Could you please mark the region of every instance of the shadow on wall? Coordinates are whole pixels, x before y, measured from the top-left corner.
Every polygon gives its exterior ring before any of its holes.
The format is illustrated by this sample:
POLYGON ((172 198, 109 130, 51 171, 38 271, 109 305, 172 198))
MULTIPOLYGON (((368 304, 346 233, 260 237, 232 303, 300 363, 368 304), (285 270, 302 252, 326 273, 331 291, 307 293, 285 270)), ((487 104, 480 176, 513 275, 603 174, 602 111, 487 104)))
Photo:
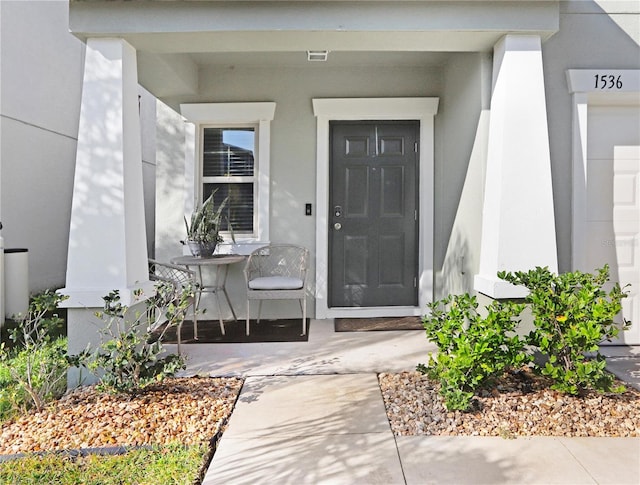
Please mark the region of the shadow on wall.
POLYGON ((185 213, 186 170, 185 161, 186 141, 185 124, 180 114, 176 112, 161 101, 157 99, 156 146, 156 180, 155 209, 156 219, 154 245, 154 252, 157 259, 167 261, 172 257, 182 254, 182 247, 179 241, 186 236, 183 218, 185 213))
POLYGON ((479 261, 482 233, 483 201, 488 133, 489 117, 489 110, 482 110, 477 125, 475 138, 453 225, 440 271, 436 272, 435 290, 434 299, 440 299, 449 294, 473 293, 473 282, 475 274, 479 271, 479 261))
POLYGON ((441 271, 436 276, 436 293, 433 298, 440 299, 444 297, 448 294, 459 294, 473 292, 474 269, 471 267, 470 260, 471 258, 469 245, 466 237, 455 228, 452 234, 444 263, 441 271))

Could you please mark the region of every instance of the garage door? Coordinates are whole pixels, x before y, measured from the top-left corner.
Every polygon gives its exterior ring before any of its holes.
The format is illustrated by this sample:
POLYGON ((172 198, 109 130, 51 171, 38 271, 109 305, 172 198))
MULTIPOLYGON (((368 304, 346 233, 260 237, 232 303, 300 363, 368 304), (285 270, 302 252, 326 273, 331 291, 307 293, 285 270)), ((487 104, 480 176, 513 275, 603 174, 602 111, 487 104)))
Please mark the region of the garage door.
POLYGON ((587 265, 590 270, 609 264, 612 280, 624 285, 630 284, 630 297, 623 301, 623 316, 634 324, 614 343, 640 344, 640 302, 638 296, 640 292, 640 109, 636 106, 590 106, 588 110, 587 141, 587 265))

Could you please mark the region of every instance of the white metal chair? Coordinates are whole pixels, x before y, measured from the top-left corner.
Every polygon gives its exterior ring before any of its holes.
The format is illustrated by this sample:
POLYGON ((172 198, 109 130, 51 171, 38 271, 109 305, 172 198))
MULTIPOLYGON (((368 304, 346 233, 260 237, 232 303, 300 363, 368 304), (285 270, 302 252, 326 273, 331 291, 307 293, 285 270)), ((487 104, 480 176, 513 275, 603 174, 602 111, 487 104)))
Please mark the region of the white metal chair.
POLYGON ((260 320, 262 300, 298 299, 300 303, 302 312, 302 334, 306 334, 306 279, 309 256, 309 251, 305 248, 293 245, 279 244, 272 244, 253 251, 247 261, 244 271, 247 287, 247 301, 246 336, 250 334, 250 304, 252 300, 259 300, 259 305, 257 322, 260 320))
MULTIPOLYGON (((198 285, 195 272, 182 266, 166 263, 162 263, 149 258, 149 279, 152 281, 164 281, 172 284, 177 294, 182 291, 183 287, 191 286, 195 289, 198 285)), ((190 299, 193 310, 194 334, 194 338, 198 339, 197 330, 197 299, 194 292, 194 297, 190 299)), ((176 330, 178 347, 178 352, 180 355, 182 321, 176 330)))

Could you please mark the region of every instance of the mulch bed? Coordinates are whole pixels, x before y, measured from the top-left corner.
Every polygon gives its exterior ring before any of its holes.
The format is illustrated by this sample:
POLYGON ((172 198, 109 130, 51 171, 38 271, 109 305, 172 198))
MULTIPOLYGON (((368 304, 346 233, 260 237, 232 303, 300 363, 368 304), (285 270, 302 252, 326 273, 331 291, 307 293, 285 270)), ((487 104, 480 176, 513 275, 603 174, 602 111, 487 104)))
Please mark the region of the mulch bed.
POLYGON ((476 410, 472 412, 446 411, 443 399, 438 393, 438 385, 417 371, 397 374, 379 374, 379 380, 387 412, 393 432, 399 436, 431 435, 496 436, 511 438, 518 436, 615 437, 640 437, 640 392, 629 387, 624 394, 600 394, 593 391, 582 397, 570 396, 550 389, 550 380, 531 374, 525 376, 507 375, 492 388, 479 393, 474 402, 476 410))
POLYGON ((139 446, 178 443, 189 445, 208 442, 219 433, 232 411, 243 381, 237 378, 222 378, 195 377, 191 378, 170 378, 135 395, 114 395, 100 392, 93 386, 81 387, 71 391, 41 413, 34 411, 2 425, 0 435, 0 455, 58 450, 120 446, 139 446))
MULTIPOLYGON (((143 446, 178 442, 186 445, 208 442, 215 436, 219 436, 231 414, 243 382, 240 378, 193 377, 168 379, 136 395, 122 396, 100 393, 92 385, 71 391, 45 411, 29 413, 3 425, 0 430, 0 456, 21 453, 119 446, 143 446)), ((526 378, 507 376, 493 389, 482 392, 476 397, 476 412, 450 412, 445 409, 437 384, 418 372, 379 374, 379 382, 391 427, 395 435, 467 435, 512 437, 521 436, 595 436, 640 437, 640 392, 630 389, 620 395, 591 393, 581 398, 568 396, 549 389, 549 381, 533 375, 526 378)))

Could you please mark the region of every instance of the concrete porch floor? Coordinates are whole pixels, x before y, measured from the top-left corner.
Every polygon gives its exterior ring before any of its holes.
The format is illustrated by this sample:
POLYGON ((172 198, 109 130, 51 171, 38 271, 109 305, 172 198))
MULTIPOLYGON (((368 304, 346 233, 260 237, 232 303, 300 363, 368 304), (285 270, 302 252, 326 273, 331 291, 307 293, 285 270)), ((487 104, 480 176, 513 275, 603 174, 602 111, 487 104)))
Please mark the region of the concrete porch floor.
MULTIPOLYGON (((419 330, 405 331, 340 332, 334 332, 333 320, 311 320, 308 342, 222 344, 205 344, 183 345, 183 354, 187 359, 187 375, 242 376, 273 375, 345 374, 362 373, 397 372, 414 369, 418 363, 427 361, 428 353, 436 350, 436 346, 428 342, 424 332, 419 330)), ((243 321, 227 323, 229 325, 244 325, 243 321)), ((175 346, 166 345, 172 351, 176 351, 175 346)))
MULTIPOLYGON (((308 342, 207 344, 183 344, 183 354, 187 360, 186 375, 238 376, 281 375, 345 374, 363 373, 398 372, 415 370, 417 363, 426 363, 429 352, 437 352, 437 347, 426 339, 425 333, 419 330, 401 331, 335 332, 333 320, 311 320, 308 342)), ((607 358, 608 370, 629 385, 640 390, 640 346, 602 346, 600 352, 607 358)), ((177 352, 176 345, 165 345, 170 352, 177 352)), ((227 325, 244 325, 242 321, 227 323, 227 325)))

